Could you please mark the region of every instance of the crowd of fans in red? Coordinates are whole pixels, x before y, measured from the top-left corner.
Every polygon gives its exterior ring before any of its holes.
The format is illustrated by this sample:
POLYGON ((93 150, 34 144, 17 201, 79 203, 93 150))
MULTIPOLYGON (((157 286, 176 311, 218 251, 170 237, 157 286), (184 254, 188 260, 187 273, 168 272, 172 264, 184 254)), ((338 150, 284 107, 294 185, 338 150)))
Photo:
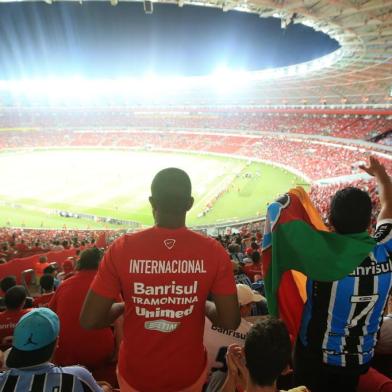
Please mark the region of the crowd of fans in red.
POLYGON ((104 127, 137 127, 195 129, 228 129, 262 131, 331 136, 341 138, 368 139, 392 129, 392 120, 386 116, 367 116, 344 114, 330 114, 298 112, 262 112, 255 110, 240 111, 232 109, 222 110, 203 110, 195 108, 151 110, 142 108, 138 109, 127 110, 120 108, 105 108, 93 109, 89 108, 75 109, 52 109, 49 114, 47 108, 10 108, 3 111, 2 122, 2 127, 41 128, 57 128, 104 127))
POLYGON ((372 220, 372 225, 374 226, 376 222, 376 218, 378 213, 380 209, 380 204, 379 199, 377 193, 377 188, 374 179, 366 180, 361 179, 357 180, 348 182, 341 182, 332 184, 320 185, 315 184, 311 186, 310 195, 312 201, 317 208, 323 218, 327 223, 328 219, 328 214, 330 202, 332 197, 338 190, 351 186, 356 187, 368 192, 372 200, 372 202, 375 207, 373 211, 372 220))
POLYGON ((0 261, 3 263, 16 258, 23 258, 38 254, 46 253, 51 251, 58 252, 63 250, 74 249, 82 250, 90 246, 99 245, 100 239, 104 236, 106 242, 106 238, 110 238, 118 232, 110 231, 99 231, 67 230, 48 230, 22 229, 2 228, 0 231, 0 261))
MULTIPOLYGON (((306 175, 309 179, 314 180, 347 175, 357 171, 353 165, 364 160, 364 150, 371 154, 374 149, 357 146, 323 142, 315 140, 293 139, 281 136, 260 136, 207 134, 205 133, 128 131, 128 132, 113 131, 101 132, 92 131, 88 132, 69 132, 28 131, 24 132, 3 132, 0 142, 0 148, 47 147, 59 146, 68 147, 100 147, 159 149, 180 150, 232 154, 269 161, 291 167, 306 175), (334 162, 333 166, 329 162, 334 162)), ((392 161, 383 157, 379 157, 380 161, 386 166, 388 170, 392 169, 392 161)))

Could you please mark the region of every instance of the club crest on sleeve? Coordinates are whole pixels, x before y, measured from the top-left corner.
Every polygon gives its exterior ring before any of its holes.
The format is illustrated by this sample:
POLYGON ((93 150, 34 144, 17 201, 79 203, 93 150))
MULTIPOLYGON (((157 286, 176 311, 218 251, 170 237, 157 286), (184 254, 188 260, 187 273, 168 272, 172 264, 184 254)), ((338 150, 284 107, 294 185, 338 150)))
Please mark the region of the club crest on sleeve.
POLYGON ((176 241, 174 240, 176 239, 165 239, 163 242, 167 249, 171 250, 174 246, 176 241))

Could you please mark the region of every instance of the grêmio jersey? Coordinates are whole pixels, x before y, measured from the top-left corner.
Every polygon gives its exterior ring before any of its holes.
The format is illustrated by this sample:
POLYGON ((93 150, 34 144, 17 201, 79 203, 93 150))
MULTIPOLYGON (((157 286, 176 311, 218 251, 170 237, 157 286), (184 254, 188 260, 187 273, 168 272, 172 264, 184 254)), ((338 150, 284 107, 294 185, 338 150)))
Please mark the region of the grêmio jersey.
POLYGON ((22 369, 11 369, 0 374, 0 391, 5 392, 95 392, 102 392, 102 388, 97 384, 90 372, 86 369, 80 366, 59 367, 49 363, 22 369))
POLYGON ((382 320, 383 314, 391 288, 392 280, 392 219, 386 219, 378 222, 374 237, 377 242, 376 246, 364 261, 348 276, 338 281, 326 282, 307 280, 307 301, 304 308, 299 337, 303 345, 313 352, 319 354, 324 364, 350 369, 366 370, 374 353, 374 348, 377 342, 377 336, 382 320))

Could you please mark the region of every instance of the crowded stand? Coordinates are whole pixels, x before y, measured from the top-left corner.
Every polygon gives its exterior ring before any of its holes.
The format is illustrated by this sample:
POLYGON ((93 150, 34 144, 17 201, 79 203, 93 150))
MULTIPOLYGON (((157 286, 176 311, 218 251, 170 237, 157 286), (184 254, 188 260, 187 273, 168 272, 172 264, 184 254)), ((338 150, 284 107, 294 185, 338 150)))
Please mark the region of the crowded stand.
MULTIPOLYGON (((276 136, 231 135, 227 134, 183 132, 143 131, 84 131, 78 132, 25 131, 21 132, 3 132, 0 141, 0 147, 4 149, 8 148, 73 147, 140 148, 147 150, 176 150, 238 155, 268 161, 286 166, 297 170, 311 180, 316 180, 347 175, 357 172, 353 164, 363 162, 363 152, 365 147, 324 142, 316 140, 308 140, 276 136), (333 166, 329 163, 333 161, 333 166)), ((390 171, 392 165, 392 161, 381 155, 380 159, 390 171)), ((374 148, 366 147, 367 153, 372 153, 374 148)))
POLYGON ((378 143, 389 146, 392 146, 392 132, 388 132, 388 134, 384 137, 378 140, 378 143))
POLYGON ((317 184, 312 185, 310 192, 310 196, 314 204, 326 223, 328 220, 328 213, 329 209, 330 201, 332 197, 337 191, 345 188, 349 186, 353 186, 368 192, 371 198, 372 202, 374 206, 372 217, 372 225, 374 228, 376 221, 377 215, 380 210, 380 203, 378 197, 376 184, 374 180, 365 180, 362 179, 358 180, 353 180, 349 182, 341 182, 330 184, 325 184, 321 185, 317 184))
POLYGON ((353 111, 315 110, 267 110, 253 109, 241 110, 237 108, 220 109, 188 108, 164 108, 160 109, 137 108, 125 109, 120 107, 107 108, 81 108, 77 109, 47 108, 2 108, 1 128, 40 129, 69 129, 102 127, 107 128, 174 128, 186 130, 203 129, 258 131, 328 136, 342 138, 369 140, 374 137, 392 129, 392 117, 382 112, 353 111))
MULTIPOLYGON (((95 129, 89 115, 80 121, 91 121, 91 128, 77 131, 51 130, 51 120, 44 118, 46 130, 2 131, 0 149, 103 147, 107 148, 203 152, 238 156, 266 161, 303 175, 311 182, 310 199, 321 217, 318 227, 338 232, 331 234, 325 256, 311 254, 312 261, 320 263, 320 268, 298 270, 313 284, 299 287, 300 276, 288 283, 282 269, 282 290, 278 295, 279 313, 275 311, 270 277, 273 259, 270 255, 281 242, 273 242, 272 248, 265 245, 279 231, 268 221, 242 225, 213 238, 195 233, 185 227, 185 217, 193 202, 189 177, 180 169, 163 169, 152 180, 150 199, 156 226, 129 234, 119 231, 18 229, 9 227, 0 229, 0 349, 6 353, 2 360, 5 372, 0 373, 0 390, 20 392, 10 385, 15 379, 24 388, 35 384, 40 375, 45 374, 47 385, 54 386, 66 379, 75 387, 63 391, 218 392, 230 392, 252 390, 305 392, 309 391, 386 392, 392 389, 389 311, 386 307, 391 284, 392 185, 387 173, 392 173, 392 161, 386 153, 368 146, 278 135, 231 134, 214 132, 118 130, 95 129), (336 326, 327 318, 329 301, 336 301, 330 285, 339 285, 340 300, 345 302, 344 308, 334 307, 337 319, 347 318, 347 325, 336 326), (289 295, 290 312, 297 316, 296 330, 282 303, 285 294, 289 295), (385 307, 385 316, 381 340, 376 344, 385 307), (292 307, 292 298, 298 298, 302 306, 292 307), (346 256, 351 270, 339 263, 346 256), (351 259, 360 257, 363 262, 354 264, 351 259), (327 336, 344 340, 344 345, 327 336), (374 233, 374 239, 367 234, 367 228, 374 233), (328 278, 324 280, 321 274, 326 271, 328 278)), ((318 118, 293 114, 270 116, 262 125, 257 116, 248 122, 239 116, 221 121, 221 117, 204 122, 204 127, 246 129, 323 135, 365 139, 390 129, 392 120, 384 118, 318 118)), ((305 203, 294 207, 295 191, 278 207, 305 221, 305 203)), ((302 230, 290 231, 293 247, 302 243, 302 230)), ((33 115, 28 123, 20 118, 25 127, 42 125, 33 115)), ((180 128, 199 128, 196 119, 180 128)), ((306 257, 306 248, 301 246, 295 255, 306 257)), ((168 116, 165 125, 180 124, 168 116)), ((289 250, 279 249, 282 260, 289 250)), ((140 121, 139 127, 155 124, 140 121)))
POLYGON ((60 252, 64 250, 77 249, 82 251, 85 247, 92 246, 97 243, 102 244, 103 238, 112 238, 117 232, 112 231, 72 230, 48 230, 28 229, 0 228, 0 242, 1 246, 0 253, 0 258, 7 261, 17 258, 22 258, 49 252, 60 252))
MULTIPOLYGON (((392 367, 387 316, 374 361, 366 356, 366 365, 356 367, 354 358, 347 377, 344 366, 338 365, 344 376, 323 376, 328 382, 325 387, 300 367, 308 360, 297 347, 293 364, 292 352, 296 334, 282 315, 283 322, 269 314, 267 256, 262 227, 247 225, 214 238, 205 237, 184 228, 186 210, 191 206, 190 199, 180 197, 174 192, 185 192, 190 197, 190 180, 180 169, 164 169, 154 178, 151 188, 151 201, 157 226, 129 235, 113 231, 36 230, 3 228, 0 232, 3 250, 8 249, 0 266, 3 311, 0 315, 0 346, 8 353, 3 360, 8 369, 0 375, 0 386, 19 376, 21 385, 33 384, 38 370, 45 371, 48 383, 56 384, 60 373, 69 374, 74 385, 86 385, 80 390, 105 391, 156 391, 214 391, 230 392, 249 390, 257 386, 273 392, 279 388, 297 392, 337 390, 364 392, 388 391, 392 386, 392 367), (154 377, 142 377, 147 356, 154 377), (200 322, 207 296, 205 322, 200 322), (178 365, 164 364, 168 355, 178 365), (171 205, 167 197, 167 188, 176 203, 171 205), (207 351, 207 365, 202 365, 205 357, 203 343, 207 351), (135 304, 125 310, 123 301, 135 304), (188 347, 183 341, 194 335, 188 347), (168 262, 171 257, 178 259, 175 264, 168 262), (178 318, 183 325, 177 333, 178 318), (26 367, 32 369, 30 374, 23 373, 26 367), (161 286, 168 278, 171 284, 161 286), (128 279, 133 274, 137 283, 128 279), (58 347, 50 345, 58 339, 58 347), (38 328, 48 331, 44 336, 38 328), (31 349, 36 356, 26 354, 31 349), (154 276, 160 268, 159 279, 154 276), (199 283, 203 292, 196 290, 199 283), (184 352, 193 353, 189 358, 184 352), (47 345, 50 349, 41 351, 47 345)), ((365 225, 379 221, 375 238, 380 241, 371 263, 380 263, 380 271, 390 276, 390 270, 384 272, 384 257, 390 257, 392 206, 392 184, 381 162, 372 158, 370 165, 361 167, 375 178, 328 185, 313 185, 309 195, 324 220, 339 231, 342 224, 331 211, 331 198, 349 185, 364 190, 359 197, 369 194, 369 201, 357 199, 360 194, 349 195, 349 204, 336 210, 350 218, 356 203, 364 203, 373 211, 365 225)), ((390 284, 384 287, 380 276, 380 287, 376 300, 386 301, 390 284)), ((380 322, 372 321, 372 326, 367 333, 372 339, 380 326, 380 322)), ((358 266, 358 278, 349 276, 342 279, 358 279, 363 268, 373 268, 358 266)), ((313 371, 318 374, 317 361, 312 360, 313 371)), ((348 346, 352 356, 365 354, 355 354, 356 347, 348 346)), ((357 315, 355 323, 362 327, 362 318, 357 315)), ((356 238, 354 253, 357 257, 359 243, 356 238)), ((377 314, 382 315, 382 307, 375 307, 377 314)), ((308 322, 308 317, 320 317, 307 314, 302 322, 308 322)), ((321 293, 325 290, 319 281, 321 293)), ((302 339, 302 331, 297 339, 302 339)))

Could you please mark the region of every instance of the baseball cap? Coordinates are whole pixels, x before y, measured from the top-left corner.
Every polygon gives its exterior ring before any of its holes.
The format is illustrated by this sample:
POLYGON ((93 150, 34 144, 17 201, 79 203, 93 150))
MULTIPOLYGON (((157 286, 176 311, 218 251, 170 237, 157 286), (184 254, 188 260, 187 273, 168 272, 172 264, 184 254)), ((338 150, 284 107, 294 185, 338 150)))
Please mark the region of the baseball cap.
POLYGON ((69 273, 69 272, 73 271, 74 268, 73 261, 68 259, 65 261, 64 262, 62 266, 63 270, 65 273, 69 273))
POLYGON ((263 298, 263 296, 252 290, 248 285, 242 284, 238 284, 236 285, 237 289, 237 293, 238 299, 240 305, 245 305, 249 304, 253 302, 260 302, 263 298))
POLYGON ((45 362, 49 360, 54 350, 57 338, 59 334, 59 321, 58 317, 54 312, 47 308, 41 307, 33 310, 23 316, 16 325, 13 336, 13 344, 6 361, 7 368, 20 368, 34 366, 45 362))
POLYGON ((249 247, 248 247, 245 252, 247 256, 248 254, 248 256, 252 255, 253 251, 254 251, 253 248, 249 247))

